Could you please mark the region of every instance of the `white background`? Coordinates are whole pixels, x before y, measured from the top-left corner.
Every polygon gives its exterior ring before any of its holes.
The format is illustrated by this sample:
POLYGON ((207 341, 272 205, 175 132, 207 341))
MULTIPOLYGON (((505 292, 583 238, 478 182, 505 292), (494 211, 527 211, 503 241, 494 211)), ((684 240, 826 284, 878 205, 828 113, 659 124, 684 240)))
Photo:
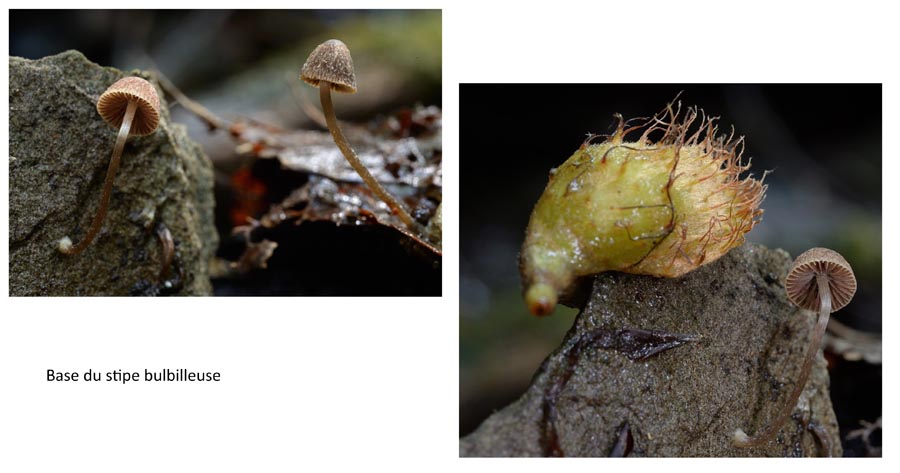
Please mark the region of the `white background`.
MULTIPOLYGON (((898 14, 881 2, 810 2, 764 1, 726 6, 727 1, 615 1, 490 2, 482 1, 321 2, 155 2, 151 3, 77 2, 82 8, 165 7, 230 8, 443 7, 444 141, 444 249, 442 298, 322 298, 140 299, 8 298, 8 276, 4 270, 0 303, 0 472, 51 471, 535 471, 679 468, 756 471, 760 468, 884 469, 894 463, 896 362, 891 342, 895 337, 897 302, 886 299, 884 327, 885 346, 884 460, 865 460, 797 461, 670 460, 666 463, 636 460, 499 460, 458 458, 458 199, 466 184, 458 174, 458 159, 487 159, 458 155, 458 82, 884 82, 884 239, 885 295, 896 293, 897 242, 898 165, 895 138, 898 127, 898 14), (44 371, 181 368, 221 371, 221 383, 48 383, 44 371)), ((2 167, 3 222, 8 222, 8 168, 2 167)), ((3 155, 8 156, 8 123, 1 126, 3 155)), ((5 12, 3 42, 8 42, 9 14, 5 12)), ((8 249, 3 245, 1 265, 8 268, 8 249)), ((10 2, 20 7, 35 7, 37 2, 10 2)), ((837 117, 812 117, 819 120, 853 120, 837 117)), ((61 2, 47 7, 64 8, 75 5, 61 2)), ((560 104, 560 113, 579 104, 560 104)), ((2 225, 3 239, 8 242, 8 225, 2 225)), ((3 68, 3 83, 8 85, 8 70, 3 68)))

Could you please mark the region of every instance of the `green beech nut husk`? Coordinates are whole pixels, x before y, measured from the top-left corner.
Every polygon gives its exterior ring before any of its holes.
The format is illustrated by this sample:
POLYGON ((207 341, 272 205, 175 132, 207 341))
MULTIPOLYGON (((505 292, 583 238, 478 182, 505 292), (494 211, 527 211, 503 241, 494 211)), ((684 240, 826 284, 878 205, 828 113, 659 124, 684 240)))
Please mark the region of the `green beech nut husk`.
POLYGON ((545 315, 552 312, 559 298, 571 292, 577 278, 606 271, 617 271, 661 277, 677 277, 718 258, 744 241, 744 235, 760 221, 763 211, 759 208, 767 186, 750 175, 740 177, 751 166, 742 164, 743 137, 719 136, 715 117, 708 117, 694 106, 682 116, 680 101, 676 108, 671 104, 653 118, 631 127, 618 114, 618 128, 601 143, 591 144, 599 135, 592 135, 564 164, 552 171, 548 184, 532 211, 520 257, 525 300, 532 314, 545 315), (637 141, 626 141, 626 136, 639 134, 637 141))

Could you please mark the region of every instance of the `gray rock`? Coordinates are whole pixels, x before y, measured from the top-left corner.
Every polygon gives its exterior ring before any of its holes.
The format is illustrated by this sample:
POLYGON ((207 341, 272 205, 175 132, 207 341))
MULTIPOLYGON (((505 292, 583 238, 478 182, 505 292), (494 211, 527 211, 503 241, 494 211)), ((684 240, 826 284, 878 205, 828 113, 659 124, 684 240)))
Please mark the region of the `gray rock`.
POLYGON ((589 298, 561 345, 543 363, 525 394, 517 401, 491 416, 474 432, 460 441, 460 456, 610 456, 625 425, 630 432, 630 449, 627 434, 622 436, 618 453, 628 450, 630 456, 795 456, 842 455, 837 423, 828 394, 829 381, 821 351, 794 415, 768 445, 749 449, 733 447, 729 441, 734 430, 741 427, 751 435, 768 423, 792 388, 806 352, 816 314, 797 309, 787 301, 782 283, 791 261, 787 253, 745 243, 717 261, 675 280, 614 273, 595 275, 589 298), (660 332, 698 336, 703 338, 676 336, 666 340, 660 332))
MULTIPOLYGON (((116 295, 143 294, 211 295, 208 264, 218 242, 213 219, 213 177, 211 164, 199 147, 188 137, 183 126, 170 123, 168 110, 163 102, 160 126, 151 136, 128 138, 114 185, 109 211, 100 234, 82 254, 67 257, 57 251, 57 241, 68 234, 75 243, 84 236, 99 204, 101 189, 117 132, 104 122, 94 108, 100 93, 125 74, 90 62, 79 52, 71 51, 34 61, 15 57, 10 57, 10 170, 9 275, 11 295, 116 295), (170 230, 176 248, 173 267, 161 278, 161 247, 155 231, 161 223, 170 230)), ((131 73, 155 82, 148 74, 137 71, 131 73)))

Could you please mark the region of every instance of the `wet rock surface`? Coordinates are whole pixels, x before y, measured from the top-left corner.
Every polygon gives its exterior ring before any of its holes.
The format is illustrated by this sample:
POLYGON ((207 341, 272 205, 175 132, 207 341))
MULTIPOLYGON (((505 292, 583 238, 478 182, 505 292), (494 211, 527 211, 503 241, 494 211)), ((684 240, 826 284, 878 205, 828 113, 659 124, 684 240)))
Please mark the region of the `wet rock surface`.
POLYGON ((772 420, 797 378, 816 315, 795 308, 787 301, 782 283, 792 260, 786 252, 747 243, 714 262, 675 280, 615 273, 595 275, 588 300, 559 348, 545 360, 522 398, 491 416, 474 432, 460 441, 460 456, 803 456, 842 455, 837 424, 828 393, 828 375, 820 353, 795 412, 773 441, 764 446, 747 449, 732 446, 730 440, 735 429, 742 428, 752 435, 772 420))
POLYGON ((10 178, 9 265, 10 295, 210 295, 208 264, 218 242, 213 220, 213 172, 209 161, 198 146, 187 136, 183 126, 171 123, 164 101, 158 131, 146 137, 130 137, 125 145, 121 166, 116 176, 108 213, 98 238, 81 254, 67 257, 57 251, 57 240, 67 235, 76 243, 84 237, 99 203, 103 182, 117 132, 103 121, 94 108, 98 97, 109 85, 126 75, 138 75, 156 83, 150 75, 138 72, 127 73, 93 64, 78 52, 72 51, 34 61, 10 57, 10 178), (171 236, 175 255, 170 267, 163 268, 163 247, 160 236, 167 228, 171 236))

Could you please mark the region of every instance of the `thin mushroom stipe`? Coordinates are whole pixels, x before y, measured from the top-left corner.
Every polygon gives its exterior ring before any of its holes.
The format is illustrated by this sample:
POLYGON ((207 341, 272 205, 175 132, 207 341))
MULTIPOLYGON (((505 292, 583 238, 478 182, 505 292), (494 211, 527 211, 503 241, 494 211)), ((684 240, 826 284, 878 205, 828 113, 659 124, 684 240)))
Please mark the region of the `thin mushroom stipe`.
POLYGON ((335 115, 330 91, 352 94, 356 92, 356 82, 352 59, 349 50, 341 40, 331 39, 317 46, 309 56, 302 68, 300 78, 304 81, 320 90, 320 99, 327 124, 333 139, 345 158, 371 191, 381 200, 386 203, 393 213, 416 235, 422 235, 420 226, 407 211, 404 205, 390 194, 375 178, 360 160, 342 132, 335 115))
POLYGON ((807 381, 829 320, 830 313, 835 312, 848 304, 856 290, 856 279, 848 262, 837 252, 824 248, 813 248, 798 256, 794 262, 786 278, 785 287, 789 300, 802 309, 814 311, 818 310, 818 319, 812 334, 812 338, 797 381, 791 393, 784 403, 774 420, 753 436, 748 436, 740 427, 733 433, 732 442, 737 447, 752 447, 762 445, 772 440, 793 412, 807 381))
POLYGON ((67 235, 58 242, 58 248, 61 253, 69 255, 79 254, 85 250, 100 232, 109 205, 114 179, 119 167, 125 143, 130 135, 142 136, 152 134, 159 124, 159 100, 155 88, 146 80, 136 77, 126 77, 116 82, 101 95, 97 103, 97 111, 106 122, 119 130, 104 182, 103 191, 98 209, 92 221, 87 234, 76 246, 67 235))

